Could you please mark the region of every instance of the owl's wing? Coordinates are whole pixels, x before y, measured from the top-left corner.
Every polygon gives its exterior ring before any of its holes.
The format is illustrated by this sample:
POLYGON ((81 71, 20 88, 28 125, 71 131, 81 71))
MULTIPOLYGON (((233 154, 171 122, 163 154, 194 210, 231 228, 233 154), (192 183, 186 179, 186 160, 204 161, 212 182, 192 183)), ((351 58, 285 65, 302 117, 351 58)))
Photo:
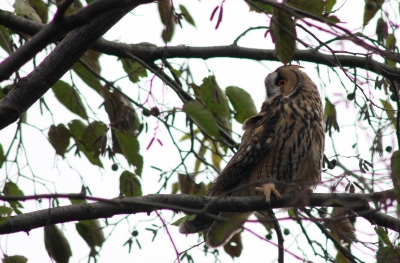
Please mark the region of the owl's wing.
POLYGON ((213 185, 207 193, 208 196, 216 196, 220 195, 224 192, 235 188, 238 184, 245 176, 249 176, 250 168, 259 162, 270 148, 274 145, 276 136, 275 131, 275 125, 281 118, 280 114, 277 114, 276 110, 271 109, 271 111, 266 112, 262 111, 257 115, 247 119, 243 126, 245 130, 240 147, 236 153, 231 159, 227 165, 216 179, 213 185))

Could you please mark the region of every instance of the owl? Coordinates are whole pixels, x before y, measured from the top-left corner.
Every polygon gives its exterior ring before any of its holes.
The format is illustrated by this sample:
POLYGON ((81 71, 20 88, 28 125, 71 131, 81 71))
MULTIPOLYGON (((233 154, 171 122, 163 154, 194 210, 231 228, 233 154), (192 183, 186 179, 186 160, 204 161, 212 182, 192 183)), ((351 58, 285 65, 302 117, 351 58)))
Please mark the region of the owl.
MULTIPOLYGON (((271 194, 280 199, 282 194, 296 190, 311 191, 321 179, 325 135, 323 119, 322 103, 316 86, 309 76, 300 70, 301 66, 281 66, 265 78, 266 98, 258 114, 246 120, 243 126, 244 133, 238 150, 217 178, 208 192, 206 196, 230 196, 235 197, 265 195, 266 202, 270 202, 271 194)), ((216 219, 199 215, 193 220, 183 222, 180 226, 179 231, 184 234, 195 233, 204 230, 207 245, 211 247, 223 246, 236 232, 240 231, 244 223, 253 212, 242 213, 232 212, 221 212, 216 219)))

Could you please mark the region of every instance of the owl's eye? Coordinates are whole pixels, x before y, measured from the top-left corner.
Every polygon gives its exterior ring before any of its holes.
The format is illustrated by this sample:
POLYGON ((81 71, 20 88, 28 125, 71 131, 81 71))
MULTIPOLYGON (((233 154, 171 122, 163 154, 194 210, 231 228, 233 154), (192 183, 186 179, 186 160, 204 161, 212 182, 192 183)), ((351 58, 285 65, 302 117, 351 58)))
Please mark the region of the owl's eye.
POLYGON ((282 80, 279 80, 278 85, 281 87, 285 86, 287 83, 288 82, 284 79, 280 79, 282 80))

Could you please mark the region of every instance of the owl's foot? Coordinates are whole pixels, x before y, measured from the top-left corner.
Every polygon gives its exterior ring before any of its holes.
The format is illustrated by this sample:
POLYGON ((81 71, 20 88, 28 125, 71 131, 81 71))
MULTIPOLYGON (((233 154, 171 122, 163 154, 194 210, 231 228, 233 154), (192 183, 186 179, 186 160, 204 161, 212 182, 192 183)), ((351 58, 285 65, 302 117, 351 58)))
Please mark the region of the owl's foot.
POLYGON ((271 193, 273 193, 277 199, 278 199, 282 198, 279 192, 275 187, 274 183, 268 183, 264 184, 260 187, 255 187, 255 191, 264 194, 266 197, 266 202, 269 203, 270 201, 271 193))

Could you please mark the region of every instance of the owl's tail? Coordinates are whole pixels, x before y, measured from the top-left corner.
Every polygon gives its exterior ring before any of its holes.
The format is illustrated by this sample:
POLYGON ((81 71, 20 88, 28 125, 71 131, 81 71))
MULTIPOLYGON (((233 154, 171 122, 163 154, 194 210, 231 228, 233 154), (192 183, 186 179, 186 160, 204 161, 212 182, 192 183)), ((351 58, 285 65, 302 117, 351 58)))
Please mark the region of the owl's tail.
POLYGON ((180 224, 179 227, 179 232, 183 234, 190 234, 199 232, 207 229, 210 228, 213 223, 214 219, 210 217, 198 216, 193 220, 187 220, 180 224))

